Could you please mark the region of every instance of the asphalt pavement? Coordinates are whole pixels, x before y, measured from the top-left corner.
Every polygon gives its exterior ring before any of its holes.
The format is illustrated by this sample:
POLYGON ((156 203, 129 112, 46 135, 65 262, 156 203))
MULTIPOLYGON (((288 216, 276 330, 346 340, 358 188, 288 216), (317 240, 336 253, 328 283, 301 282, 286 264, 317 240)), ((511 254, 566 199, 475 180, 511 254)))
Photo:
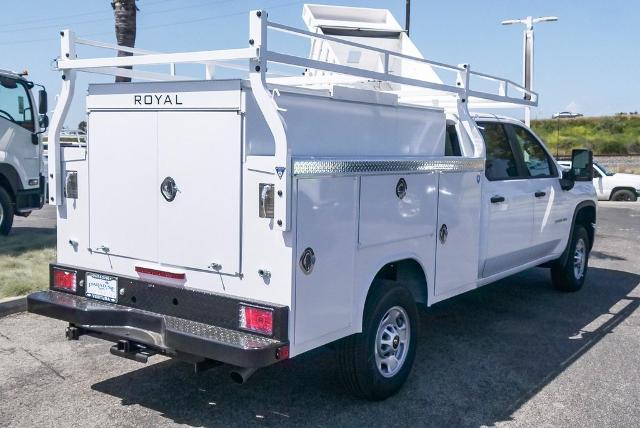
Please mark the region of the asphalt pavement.
POLYGON ((331 348, 323 348, 257 372, 246 385, 235 385, 229 378, 227 368, 220 367, 195 375, 189 365, 156 356, 146 365, 109 355, 109 343, 85 337, 71 343, 64 339, 64 323, 29 314, 15 314, 0 319, 0 426, 245 426, 249 425, 364 426, 576 426, 640 426, 640 203, 601 203, 599 210, 597 238, 590 262, 587 282, 581 292, 568 294, 555 291, 550 285, 548 270, 536 268, 438 304, 422 313, 417 358, 409 381, 398 395, 378 404, 355 399, 343 391, 335 375, 336 365, 331 348))

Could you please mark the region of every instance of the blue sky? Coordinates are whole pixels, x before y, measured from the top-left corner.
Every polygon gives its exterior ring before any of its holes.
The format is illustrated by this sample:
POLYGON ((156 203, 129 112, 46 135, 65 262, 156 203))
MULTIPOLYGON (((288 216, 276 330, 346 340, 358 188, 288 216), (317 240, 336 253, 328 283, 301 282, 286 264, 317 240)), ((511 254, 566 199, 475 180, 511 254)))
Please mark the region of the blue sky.
MULTIPOLYGON (((451 64, 470 63, 472 69, 521 81, 522 26, 503 27, 498 24, 502 19, 550 15, 559 16, 560 22, 539 24, 536 28, 536 59, 535 90, 540 93, 540 106, 533 112, 532 117, 549 117, 553 112, 569 109, 593 116, 640 110, 640 84, 636 81, 640 68, 640 35, 637 24, 640 13, 640 2, 627 0, 461 0, 457 1, 413 0, 411 36, 426 58, 451 64)), ((304 1, 284 0, 139 0, 137 47, 166 52, 246 47, 248 31, 248 10, 262 8, 269 10, 271 20, 302 27, 301 12, 304 1)), ((59 30, 67 27, 75 30, 78 36, 114 43, 113 15, 109 0, 23 0, 3 5, 0 30, 0 67, 17 71, 28 68, 32 80, 46 85, 49 91, 51 109, 60 85, 59 73, 51 69, 51 62, 59 53, 59 30)), ((404 0, 324 0, 320 3, 389 8, 400 22, 404 22, 404 0)), ((73 128, 84 116, 84 93, 88 82, 106 82, 113 78, 85 74, 79 81, 77 94, 67 124, 73 128)), ((79 55, 111 54, 111 51, 93 51, 85 49, 79 55)), ((290 48, 300 54, 306 53, 305 45, 297 44, 290 48)))

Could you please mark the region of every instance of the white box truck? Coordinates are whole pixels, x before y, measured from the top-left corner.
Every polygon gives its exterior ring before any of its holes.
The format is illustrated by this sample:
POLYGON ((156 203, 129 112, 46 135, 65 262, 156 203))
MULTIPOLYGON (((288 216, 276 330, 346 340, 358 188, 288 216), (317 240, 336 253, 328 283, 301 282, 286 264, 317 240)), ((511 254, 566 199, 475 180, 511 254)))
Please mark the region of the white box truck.
POLYGON ((41 135, 45 131, 48 124, 47 111, 47 95, 44 87, 40 90, 37 104, 32 92, 33 86, 41 86, 25 78, 25 73, 17 73, 0 69, 0 235, 9 235, 13 223, 14 215, 27 216, 34 210, 43 208, 46 187, 46 182, 43 172, 41 135))
POLYGON ((424 59, 387 10, 305 5, 306 31, 268 21, 266 11, 252 11, 247 47, 232 50, 159 54, 79 39, 70 31, 62 32, 62 52, 57 64, 63 75, 63 86, 52 122, 49 146, 50 202, 58 207, 58 261, 51 266, 51 289, 28 296, 29 311, 69 322, 68 339, 91 335, 113 341, 112 354, 143 361, 158 353, 204 366, 216 362, 232 365, 232 377, 243 383, 255 370, 334 342, 344 383, 353 394, 380 400, 396 392, 406 380, 416 355, 425 359, 429 349, 416 350, 417 304, 427 306, 531 267, 546 264, 551 268, 553 283, 561 290, 577 291, 584 283, 594 234, 596 198, 591 181, 590 151, 575 151, 572 170, 563 175, 542 142, 520 122, 491 115, 472 116, 467 109, 535 105, 538 95, 507 80, 424 59), (88 138, 87 147, 60 147, 58 135, 73 93, 75 74, 81 71, 136 77, 138 82, 90 85, 87 98, 88 138), (273 32, 312 40, 309 58, 273 50, 266 37, 273 32), (205 79, 141 69, 145 65, 203 63, 205 79), (82 44, 131 51, 130 57, 78 58, 75 47, 82 44), (214 80, 216 67, 239 68, 247 70, 243 79, 214 80), (470 79, 480 79, 494 86, 494 91, 473 90, 470 79), (453 75, 453 83, 444 83, 439 74, 453 75), (306 70, 281 77, 291 67, 306 70))

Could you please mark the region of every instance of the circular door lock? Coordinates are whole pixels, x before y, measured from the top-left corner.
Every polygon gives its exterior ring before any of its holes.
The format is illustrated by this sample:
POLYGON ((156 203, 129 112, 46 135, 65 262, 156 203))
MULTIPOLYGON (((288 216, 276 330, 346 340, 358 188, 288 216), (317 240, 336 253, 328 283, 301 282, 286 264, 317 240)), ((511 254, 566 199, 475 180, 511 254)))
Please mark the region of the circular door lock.
POLYGON ((446 225, 447 224, 443 224, 440 229, 439 232, 439 239, 442 244, 443 244, 446 242, 448 235, 448 229, 446 225))
POLYGON ((164 197, 166 201, 170 202, 174 200, 176 196, 178 189, 174 179, 170 177, 166 177, 163 181, 160 188, 162 196, 164 197))
POLYGON ((313 270, 316 260, 314 252, 311 248, 308 247, 303 251, 299 261, 299 265, 304 274, 309 275, 313 270))
POLYGON ((407 184, 404 178, 400 178, 396 186, 396 194, 399 199, 403 199, 406 195, 407 189, 407 184))

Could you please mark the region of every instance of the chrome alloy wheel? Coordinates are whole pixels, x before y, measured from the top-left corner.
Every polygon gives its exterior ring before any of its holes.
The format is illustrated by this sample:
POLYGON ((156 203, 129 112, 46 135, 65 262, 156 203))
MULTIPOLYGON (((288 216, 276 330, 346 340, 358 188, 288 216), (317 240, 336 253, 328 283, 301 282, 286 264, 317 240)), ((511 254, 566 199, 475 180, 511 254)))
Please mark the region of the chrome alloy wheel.
POLYGON ((380 374, 386 378, 392 377, 400 371, 407 357, 410 344, 410 338, 411 328, 407 312, 401 306, 394 306, 387 311, 380 322, 377 331, 374 350, 376 365, 380 374))
POLYGON ((581 279, 584 274, 585 269, 586 265, 586 245, 584 240, 581 237, 576 243, 573 259, 574 263, 574 268, 573 266, 574 274, 575 279, 581 279))

